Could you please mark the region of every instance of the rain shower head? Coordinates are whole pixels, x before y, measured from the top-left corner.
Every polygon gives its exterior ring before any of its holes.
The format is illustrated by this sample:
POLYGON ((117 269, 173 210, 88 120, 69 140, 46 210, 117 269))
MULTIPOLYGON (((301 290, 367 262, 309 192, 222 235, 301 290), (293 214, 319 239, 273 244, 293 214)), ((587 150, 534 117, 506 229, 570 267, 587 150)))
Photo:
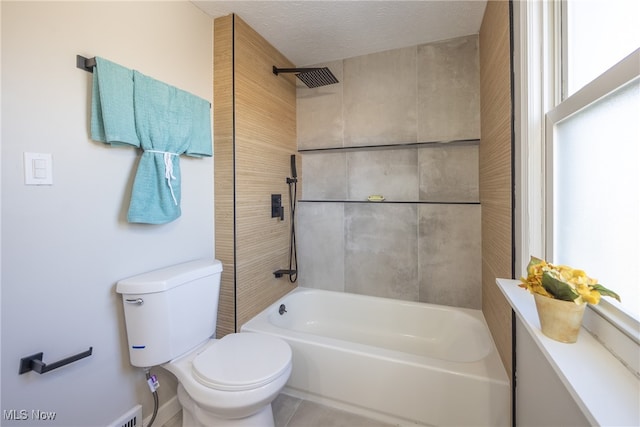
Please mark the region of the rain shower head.
POLYGON ((273 72, 276 76, 280 73, 295 73, 296 75, 308 88, 313 88, 338 83, 336 78, 327 67, 315 68, 278 68, 273 65, 273 72))

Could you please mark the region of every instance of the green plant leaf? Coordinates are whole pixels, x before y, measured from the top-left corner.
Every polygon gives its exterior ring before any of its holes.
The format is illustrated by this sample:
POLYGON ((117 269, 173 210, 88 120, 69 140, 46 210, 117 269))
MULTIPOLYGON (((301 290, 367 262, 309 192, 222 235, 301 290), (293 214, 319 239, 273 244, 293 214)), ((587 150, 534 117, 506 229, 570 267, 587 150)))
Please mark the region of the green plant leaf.
POLYGON ((621 301, 620 296, 616 293, 610 290, 599 284, 593 285, 593 289, 597 290, 601 295, 610 297, 614 298, 619 301, 621 301))
POLYGON ((544 263, 545 262, 541 259, 533 256, 530 256, 530 261, 527 267, 527 272, 529 275, 533 274, 533 267, 542 263, 544 263))
POLYGON ((557 299, 567 301, 574 301, 579 295, 570 285, 555 278, 548 272, 544 272, 542 278, 542 286, 551 294, 557 299))

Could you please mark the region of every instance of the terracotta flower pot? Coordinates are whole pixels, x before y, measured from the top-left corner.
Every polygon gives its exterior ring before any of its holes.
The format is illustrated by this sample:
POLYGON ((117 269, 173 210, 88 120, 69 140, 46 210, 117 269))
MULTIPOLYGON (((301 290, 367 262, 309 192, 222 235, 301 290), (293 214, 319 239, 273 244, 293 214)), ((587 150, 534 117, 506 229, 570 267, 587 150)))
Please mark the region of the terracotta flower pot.
POLYGON ((533 294, 543 334, 557 341, 565 343, 575 343, 577 340, 583 317, 586 304, 576 304, 573 302, 554 299, 537 294, 533 294))

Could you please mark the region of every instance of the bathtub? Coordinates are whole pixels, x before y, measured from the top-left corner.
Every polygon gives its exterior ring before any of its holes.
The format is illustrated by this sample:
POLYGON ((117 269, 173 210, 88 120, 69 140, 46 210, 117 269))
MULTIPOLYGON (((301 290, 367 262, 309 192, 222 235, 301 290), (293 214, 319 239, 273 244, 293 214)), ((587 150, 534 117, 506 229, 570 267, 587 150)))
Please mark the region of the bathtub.
POLYGON ((287 341, 293 350, 293 370, 284 393, 399 425, 458 426, 510 426, 510 386, 481 311, 298 287, 243 325, 240 331, 261 333, 277 336, 287 341))

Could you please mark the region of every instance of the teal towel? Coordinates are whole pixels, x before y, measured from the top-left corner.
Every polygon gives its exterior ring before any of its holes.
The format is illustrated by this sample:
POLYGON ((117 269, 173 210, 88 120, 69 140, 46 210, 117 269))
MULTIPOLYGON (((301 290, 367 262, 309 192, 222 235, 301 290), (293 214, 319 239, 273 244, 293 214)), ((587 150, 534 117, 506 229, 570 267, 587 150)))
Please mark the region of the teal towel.
POLYGON ((117 145, 128 144, 139 147, 140 143, 137 136, 134 118, 134 100, 133 71, 102 58, 96 57, 96 67, 94 67, 92 93, 91 136, 93 140, 117 145))
MULTIPOLYGON (((104 71, 99 69, 98 79, 94 78, 94 94, 98 95, 100 102, 92 102, 92 139, 115 144, 124 143, 140 147, 143 151, 135 176, 127 219, 133 223, 161 224, 173 221, 181 215, 180 203, 181 197, 181 178, 179 156, 185 154, 193 157, 212 156, 210 106, 208 101, 171 86, 135 71, 131 71, 131 82, 129 91, 126 69, 109 62, 104 71), (94 112, 96 116, 96 129, 94 138, 94 112), (131 135, 131 123, 136 136, 131 135), (112 77, 105 78, 102 71, 112 77), (100 104, 94 110, 93 104, 100 104), (107 80, 107 86, 101 86, 107 80)), ((108 61, 97 61, 97 70, 108 61)))
POLYGON ((137 170, 128 217, 129 222, 162 223, 171 221, 180 216, 181 178, 178 156, 183 153, 192 156, 212 156, 210 116, 210 107, 208 101, 134 71, 134 104, 136 128, 144 151, 137 170))

